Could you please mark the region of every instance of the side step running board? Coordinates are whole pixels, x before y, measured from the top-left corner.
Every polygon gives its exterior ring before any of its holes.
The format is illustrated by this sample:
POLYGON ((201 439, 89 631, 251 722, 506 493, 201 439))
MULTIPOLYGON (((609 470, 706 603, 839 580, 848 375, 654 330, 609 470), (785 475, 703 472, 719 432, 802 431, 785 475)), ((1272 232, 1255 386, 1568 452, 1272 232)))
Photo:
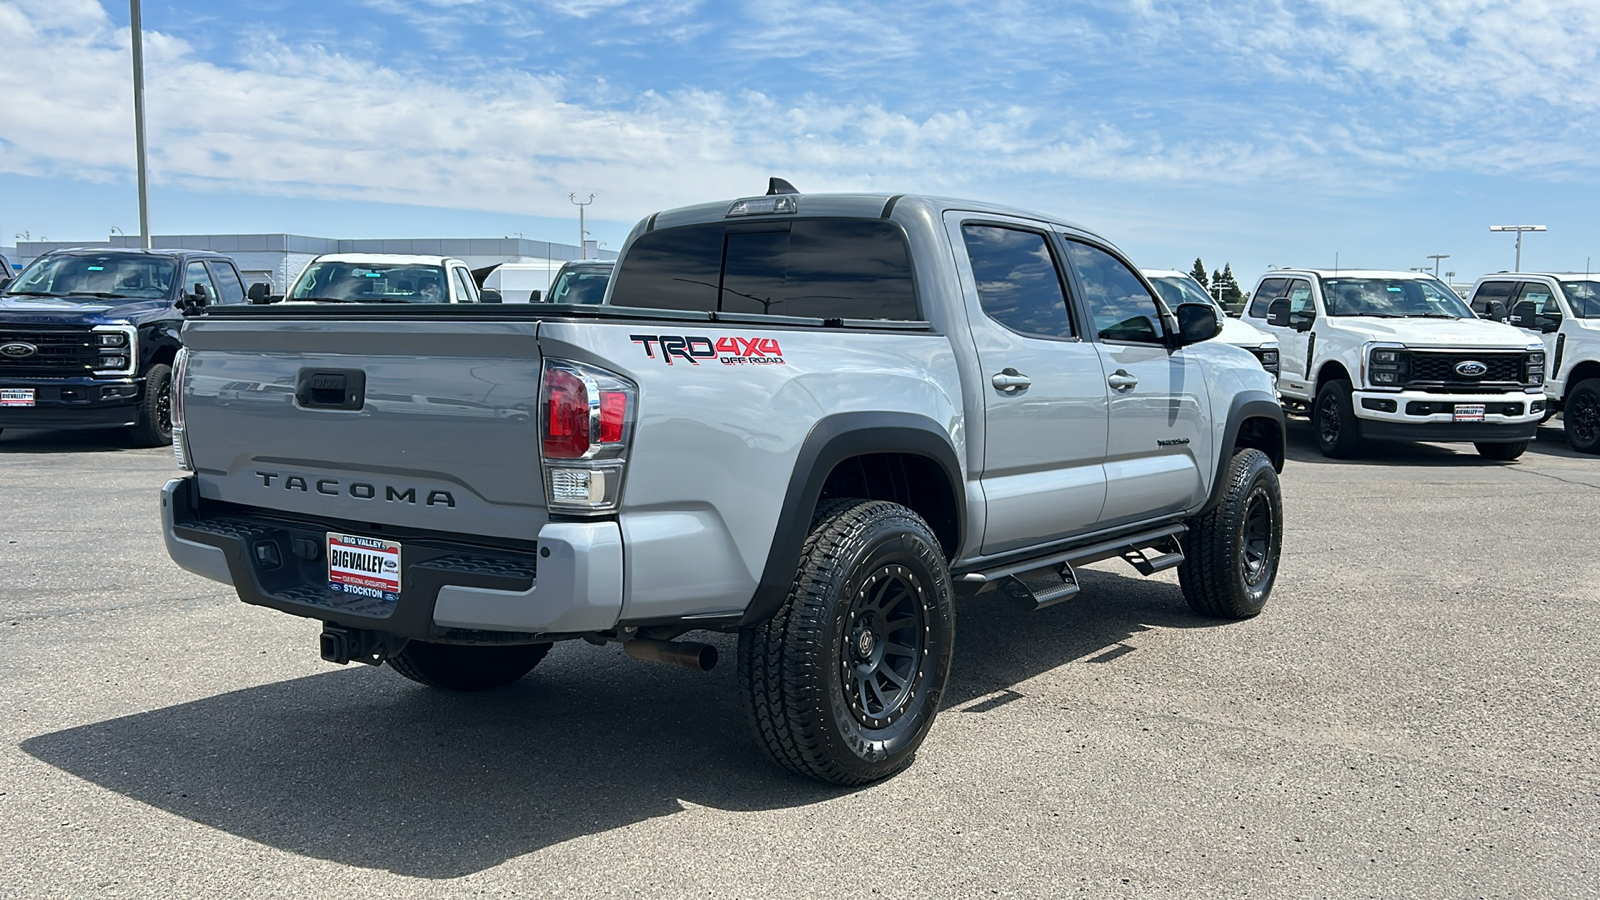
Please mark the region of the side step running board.
POLYGON ((1073 567, 1116 557, 1120 557, 1145 576, 1173 568, 1183 562, 1184 556, 1179 539, 1188 529, 1183 524, 1175 524, 1164 528, 1143 532, 1041 557, 963 574, 956 579, 965 594, 984 593, 998 588, 1009 597, 1030 603, 1037 609, 1058 603, 1079 593, 1080 587, 1073 567))

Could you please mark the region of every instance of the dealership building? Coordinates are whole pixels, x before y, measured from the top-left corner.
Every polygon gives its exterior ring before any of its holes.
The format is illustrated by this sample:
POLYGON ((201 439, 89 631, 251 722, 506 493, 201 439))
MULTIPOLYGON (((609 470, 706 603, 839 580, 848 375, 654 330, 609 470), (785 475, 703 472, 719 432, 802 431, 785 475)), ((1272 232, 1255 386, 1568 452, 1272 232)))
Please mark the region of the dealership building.
MULTIPOLYGON (((481 239, 424 238, 408 239, 338 239, 278 233, 267 234, 157 235, 151 240, 155 248, 205 250, 226 254, 234 259, 246 284, 270 282, 274 293, 283 293, 307 263, 318 255, 330 253, 384 253, 441 256, 462 259, 473 271, 514 262, 523 273, 544 273, 542 289, 564 262, 581 258, 614 259, 616 252, 597 250, 592 241, 588 247, 519 238, 481 239)), ((18 241, 14 253, 4 253, 19 268, 51 250, 70 248, 139 248, 139 236, 114 235, 107 241, 77 242, 47 241, 18 241)))

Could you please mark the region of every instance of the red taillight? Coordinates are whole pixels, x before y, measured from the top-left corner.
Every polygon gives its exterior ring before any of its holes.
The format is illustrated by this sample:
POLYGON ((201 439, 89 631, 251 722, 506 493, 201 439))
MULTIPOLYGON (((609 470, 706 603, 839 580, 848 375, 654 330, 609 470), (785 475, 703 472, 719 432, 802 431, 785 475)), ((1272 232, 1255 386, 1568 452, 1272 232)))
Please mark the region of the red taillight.
POLYGON ((617 443, 623 439, 623 431, 626 414, 628 396, 624 392, 601 392, 600 411, 601 424, 600 431, 600 443, 617 443))
POLYGON ((581 459, 590 447, 590 414, 587 387, 582 379, 570 371, 552 367, 545 372, 547 404, 543 453, 546 458, 563 459, 581 459))

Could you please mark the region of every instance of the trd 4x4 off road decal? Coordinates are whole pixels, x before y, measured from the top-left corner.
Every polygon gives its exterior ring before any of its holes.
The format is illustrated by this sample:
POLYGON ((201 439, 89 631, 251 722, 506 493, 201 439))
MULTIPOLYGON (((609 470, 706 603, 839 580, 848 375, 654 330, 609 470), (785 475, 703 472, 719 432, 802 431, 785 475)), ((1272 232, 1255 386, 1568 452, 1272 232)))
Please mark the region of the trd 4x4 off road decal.
POLYGON ((702 360, 718 360, 724 365, 786 365, 779 343, 773 338, 751 338, 727 336, 714 339, 702 336, 656 335, 636 335, 630 335, 630 341, 643 345, 647 357, 654 359, 658 348, 662 359, 669 365, 674 365, 674 357, 688 362, 692 365, 699 365, 702 360))

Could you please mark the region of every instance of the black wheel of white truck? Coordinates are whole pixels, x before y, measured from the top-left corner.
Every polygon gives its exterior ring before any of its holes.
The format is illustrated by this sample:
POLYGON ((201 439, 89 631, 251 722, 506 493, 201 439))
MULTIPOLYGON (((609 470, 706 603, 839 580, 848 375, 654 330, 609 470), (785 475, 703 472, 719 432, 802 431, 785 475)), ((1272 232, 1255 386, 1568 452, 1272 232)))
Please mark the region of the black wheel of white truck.
POLYGON ((1569 445, 1576 451, 1588 454, 1600 454, 1600 377, 1583 380, 1571 389, 1564 404, 1562 413, 1565 432, 1569 445))
POLYGON ((1349 381, 1333 380, 1325 383, 1319 390, 1315 399, 1312 419, 1321 453, 1329 458, 1344 459, 1354 458, 1360 455, 1363 443, 1353 405, 1352 391, 1349 381))
POLYGON ((1260 614, 1274 585, 1281 551, 1283 521, 1281 492, 1278 477, 1269 458, 1259 450, 1247 449, 1235 454, 1224 474, 1224 493, 1221 500, 1211 511, 1190 522, 1190 530, 1184 541, 1185 558, 1178 571, 1182 591, 1190 607, 1201 615, 1240 619, 1260 614))
POLYGON ((426 685, 461 692, 475 692, 506 686, 522 678, 541 661, 552 647, 550 643, 509 645, 458 645, 411 641, 405 645, 401 652, 388 660, 388 664, 404 677, 426 685))
POLYGON ((1531 441, 1525 440, 1521 441, 1502 443, 1475 443, 1476 450, 1484 459, 1508 461, 1517 459, 1530 447, 1531 441))
POLYGON ((948 676, 954 641, 953 591, 944 552, 924 521, 909 509, 884 501, 835 501, 823 506, 805 543, 798 571, 786 602, 769 621, 745 628, 740 634, 738 660, 750 722, 759 742, 773 759, 792 771, 838 785, 859 785, 885 778, 908 766, 936 716, 948 676))
POLYGON ((144 392, 137 407, 137 419, 131 430, 131 443, 141 447, 153 447, 172 443, 172 436, 170 388, 171 384, 171 368, 164 364, 156 364, 151 367, 145 377, 144 392))

